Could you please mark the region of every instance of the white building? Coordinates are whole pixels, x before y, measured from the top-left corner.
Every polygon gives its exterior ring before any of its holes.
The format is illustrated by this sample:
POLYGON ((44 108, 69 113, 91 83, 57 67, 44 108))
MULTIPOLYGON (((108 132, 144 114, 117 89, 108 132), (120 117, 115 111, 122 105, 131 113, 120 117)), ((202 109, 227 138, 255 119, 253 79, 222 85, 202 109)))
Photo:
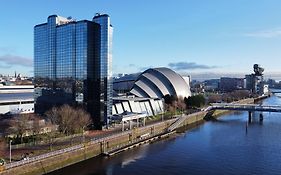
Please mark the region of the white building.
POLYGON ((19 114, 30 113, 34 113, 34 99, 19 99, 1 100, 0 98, 0 114, 19 114))
POLYGON ((112 115, 117 115, 121 114, 125 112, 140 113, 145 114, 145 116, 151 116, 159 114, 163 112, 164 110, 164 104, 162 100, 158 99, 147 98, 143 98, 131 96, 132 97, 115 97, 113 98, 114 104, 112 107, 112 115))
POLYGON ((138 77, 133 86, 130 92, 133 94, 138 97, 151 98, 157 98, 161 99, 162 98, 166 95, 176 96, 177 97, 187 98, 192 95, 191 94, 189 82, 190 81, 188 77, 184 78, 169 68, 162 67, 160 68, 152 68, 145 71, 138 77))
POLYGON ((34 113, 34 97, 33 99, 34 86, 32 85, 21 85, 17 86, 0 86, 0 114, 13 114, 30 113, 34 113))

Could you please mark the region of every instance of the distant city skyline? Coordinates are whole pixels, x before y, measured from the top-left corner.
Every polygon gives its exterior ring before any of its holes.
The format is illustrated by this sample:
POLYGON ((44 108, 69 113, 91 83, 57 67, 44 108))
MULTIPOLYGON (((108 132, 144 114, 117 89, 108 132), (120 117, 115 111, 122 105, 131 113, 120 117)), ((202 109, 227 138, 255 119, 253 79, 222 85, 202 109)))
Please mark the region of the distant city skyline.
POLYGON ((33 27, 44 20, 47 16, 55 14, 63 16, 71 16, 77 20, 94 17, 95 12, 106 13, 110 15, 115 29, 115 37, 113 43, 113 74, 139 72, 151 67, 168 67, 182 74, 196 75, 202 78, 212 77, 212 75, 242 75, 252 73, 252 67, 256 62, 265 68, 265 77, 280 79, 281 51, 279 47, 281 42, 281 1, 276 0, 260 1, 245 1, 241 0, 233 1, 214 0, 201 2, 194 0, 180 0, 176 2, 165 0, 144 1, 124 0, 117 1, 87 0, 82 2, 75 0, 70 3, 63 2, 39 1, 32 0, 22 1, 14 1, 2 0, 0 4, 1 13, 0 18, 1 23, 0 38, 0 74, 13 75, 15 71, 24 75, 33 76, 33 27))

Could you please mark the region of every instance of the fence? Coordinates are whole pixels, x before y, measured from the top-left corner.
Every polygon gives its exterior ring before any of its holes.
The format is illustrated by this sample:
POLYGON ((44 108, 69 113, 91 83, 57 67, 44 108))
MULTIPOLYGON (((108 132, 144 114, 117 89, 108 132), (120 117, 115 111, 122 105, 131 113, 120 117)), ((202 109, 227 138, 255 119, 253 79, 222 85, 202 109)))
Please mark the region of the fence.
MULTIPOLYGON (((55 156, 69 152, 78 150, 83 149, 85 148, 85 144, 80 144, 78 145, 72 146, 67 148, 51 152, 43 154, 22 160, 15 162, 9 163, 5 165, 5 169, 9 169, 20 166, 26 164, 42 160, 50 157, 55 156)), ((95 139, 91 139, 91 141, 86 144, 90 145, 93 145, 99 143, 101 143, 108 140, 120 137, 126 135, 132 134, 133 130, 129 130, 119 133, 111 134, 111 135, 101 138, 95 139)), ((142 127, 144 130, 152 127, 156 127, 164 124, 161 121, 160 123, 156 123, 152 125, 142 127)), ((177 119, 172 119, 169 121, 174 121, 177 119)), ((133 141, 138 141, 141 139, 137 139, 133 141)), ((154 133, 154 135, 156 134, 160 134, 158 133, 154 133)), ((124 146, 126 145, 121 145, 124 146)))

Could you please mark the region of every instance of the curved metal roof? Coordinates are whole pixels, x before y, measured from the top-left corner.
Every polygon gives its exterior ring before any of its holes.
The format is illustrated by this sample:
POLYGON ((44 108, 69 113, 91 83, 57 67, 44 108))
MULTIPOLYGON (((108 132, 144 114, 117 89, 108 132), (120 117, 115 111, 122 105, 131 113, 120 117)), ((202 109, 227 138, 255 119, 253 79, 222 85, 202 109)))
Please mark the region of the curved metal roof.
POLYGON ((164 98, 162 97, 168 94, 180 97, 187 97, 191 96, 190 88, 188 83, 178 74, 169 68, 161 67, 162 68, 157 68, 149 69, 143 72, 138 78, 135 83, 130 92, 135 95, 139 96, 144 93, 140 93, 140 91, 142 91, 151 98, 164 98), (149 81, 144 81, 145 79, 149 81))

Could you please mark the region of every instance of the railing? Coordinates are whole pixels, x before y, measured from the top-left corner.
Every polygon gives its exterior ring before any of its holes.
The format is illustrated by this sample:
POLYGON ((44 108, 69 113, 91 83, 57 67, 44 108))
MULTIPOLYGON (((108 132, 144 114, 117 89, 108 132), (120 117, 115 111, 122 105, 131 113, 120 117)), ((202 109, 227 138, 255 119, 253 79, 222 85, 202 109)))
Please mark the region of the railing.
POLYGON ((74 146, 59 150, 44 154, 29 158, 28 159, 15 162, 9 163, 5 165, 5 169, 9 169, 26 164, 37 161, 50 157, 58 155, 64 153, 80 149, 84 148, 84 146, 85 145, 82 144, 74 146))
POLYGON ((277 112, 281 112, 281 106, 279 105, 266 105, 248 104, 238 104, 220 103, 213 103, 212 106, 209 107, 204 110, 214 110, 219 109, 224 110, 241 110, 256 111, 260 111, 277 112))
POLYGON ((189 118, 199 115, 203 113, 202 111, 194 113, 187 115, 183 114, 182 116, 178 117, 178 118, 173 124, 169 126, 167 130, 170 132, 176 129, 177 127, 178 129, 178 126, 188 118, 189 118))
MULTIPOLYGON (((78 145, 72 146, 67 148, 51 152, 43 154, 29 158, 25 160, 21 160, 16 162, 9 163, 5 165, 5 169, 9 169, 33 162, 38 161, 51 157, 59 155, 65 153, 78 150, 80 149, 84 149, 85 148, 85 144, 80 144, 78 145)), ((109 135, 105 137, 99 138, 94 139, 96 138, 91 139, 91 141, 86 143, 88 145, 93 145, 99 143, 122 136, 132 134, 133 131, 132 130, 128 130, 120 133, 116 133, 109 135)), ((150 125, 142 127, 142 129, 147 129, 152 127, 156 127, 160 125, 163 125, 163 122, 159 122, 161 123, 157 123, 150 125)), ((153 134, 159 134, 159 132, 157 132, 153 134)), ((174 120, 176 119, 172 119, 170 120, 174 120)), ((165 120, 164 122, 166 122, 165 120)))

